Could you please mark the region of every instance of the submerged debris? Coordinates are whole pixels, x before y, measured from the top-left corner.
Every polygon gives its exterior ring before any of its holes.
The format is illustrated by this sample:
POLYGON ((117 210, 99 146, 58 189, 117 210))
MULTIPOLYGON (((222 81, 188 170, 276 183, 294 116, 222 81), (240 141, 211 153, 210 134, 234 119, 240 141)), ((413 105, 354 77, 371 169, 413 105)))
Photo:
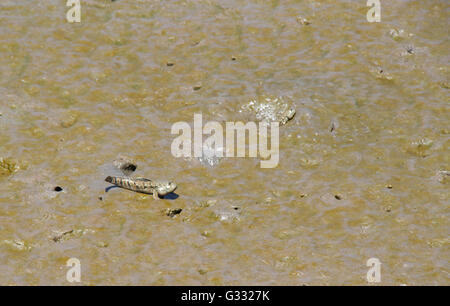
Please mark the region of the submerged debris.
POLYGON ((297 17, 297 22, 302 25, 310 25, 311 23, 310 21, 305 18, 304 18, 300 16, 297 17))
POLYGON ((109 245, 109 243, 102 241, 98 241, 100 242, 96 242, 95 245, 100 248, 107 248, 109 245))
POLYGON ((408 152, 418 156, 421 157, 426 157, 430 155, 429 149, 431 148, 433 144, 433 140, 426 138, 424 138, 417 141, 412 142, 409 148, 408 147, 408 152))
POLYGON ((412 54, 416 53, 415 52, 415 50, 414 46, 410 45, 407 45, 405 49, 407 53, 412 54))
POLYGON ((174 216, 179 214, 183 211, 182 210, 181 208, 173 209, 169 209, 169 207, 166 211, 166 215, 170 217, 174 217, 174 216))
POLYGON ((72 234, 74 232, 73 228, 72 230, 66 231, 58 234, 52 237, 52 240, 55 242, 60 242, 66 234, 67 235, 72 234))
POLYGON ((329 128, 330 133, 332 133, 336 131, 336 130, 339 126, 338 122, 336 120, 332 120, 329 128))
POLYGON ((8 175, 12 174, 18 170, 19 168, 16 162, 9 158, 0 158, 0 176, 4 175, 8 175))
POLYGON ((71 111, 71 112, 66 113, 60 121, 60 123, 61 127, 66 128, 68 128, 72 126, 78 121, 79 115, 78 113, 74 112, 71 111))
POLYGON ((54 231, 56 235, 51 236, 51 240, 55 242, 59 242, 67 240, 73 238, 82 236, 89 233, 95 233, 95 231, 90 229, 70 229, 72 230, 62 231, 54 231))
POLYGON ((335 126, 333 122, 332 121, 330 128, 330 132, 333 132, 335 130, 335 126))
POLYGON ((404 56, 408 56, 413 55, 419 52, 419 51, 424 48, 416 48, 414 45, 410 44, 402 47, 400 55, 404 57, 404 56))
POLYGON ((31 246, 30 246, 22 240, 17 239, 15 240, 3 240, 3 243, 12 247, 18 250, 22 251, 31 250, 31 246))
POLYGON ((257 98, 252 100, 248 103, 246 105, 242 106, 242 110, 249 111, 256 113, 256 119, 260 121, 273 122, 279 122, 280 126, 285 124, 294 117, 296 112, 293 103, 287 101, 287 98, 283 97, 277 97, 261 96, 257 98))
POLYGON ((234 205, 230 205, 226 203, 221 203, 221 205, 218 205, 214 210, 214 214, 217 219, 222 222, 231 222, 240 221, 242 212, 240 207, 234 205))
MULTIPOLYGON (((396 30, 398 29, 391 29, 389 33, 389 34, 394 40, 399 41, 403 39, 408 37, 408 34, 402 29, 396 30)), ((410 34, 409 36, 411 36, 410 34)))
POLYGON ((385 71, 385 69, 378 67, 374 68, 373 67, 370 71, 376 78, 380 79, 389 80, 389 81, 393 79, 393 76, 389 73, 385 71))
POLYGON ((439 170, 437 173, 437 178, 440 183, 445 184, 449 183, 450 181, 450 171, 444 170, 439 170))

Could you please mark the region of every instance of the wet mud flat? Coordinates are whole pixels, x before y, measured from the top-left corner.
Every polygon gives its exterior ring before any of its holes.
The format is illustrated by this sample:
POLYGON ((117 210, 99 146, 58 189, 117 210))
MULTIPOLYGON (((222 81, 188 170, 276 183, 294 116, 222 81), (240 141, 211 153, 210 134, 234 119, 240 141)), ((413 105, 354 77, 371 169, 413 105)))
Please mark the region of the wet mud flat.
POLYGON ((51 0, 34 4, 20 0, 0 3, 0 246, 0 285, 66 285, 67 259, 79 258, 82 268, 82 285, 367 285, 367 259, 379 258, 383 285, 449 285, 448 247, 449 170, 449 79, 446 2, 392 1, 382 4, 382 22, 367 23, 365 2, 288 1, 223 1, 82 1, 82 20, 78 25, 65 22, 66 6, 61 1, 51 0), (201 113, 205 122, 280 120, 280 162, 274 169, 261 169, 258 158, 215 158, 210 150, 201 158, 176 158, 169 153, 172 141, 171 126, 178 121, 192 123, 195 114, 201 113), (149 195, 113 188, 105 192, 107 176, 124 175, 124 169, 149 179, 176 180, 178 197, 166 196, 156 201, 149 195), (133 160, 116 163, 124 154, 133 160))

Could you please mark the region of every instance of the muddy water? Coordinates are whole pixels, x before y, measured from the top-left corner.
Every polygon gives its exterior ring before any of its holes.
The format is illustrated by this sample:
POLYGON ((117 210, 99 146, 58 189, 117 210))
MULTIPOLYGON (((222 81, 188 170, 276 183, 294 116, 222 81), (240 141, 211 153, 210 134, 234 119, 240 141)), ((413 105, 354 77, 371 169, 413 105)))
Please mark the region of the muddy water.
POLYGON ((373 257, 380 259, 382 285, 449 284, 449 177, 444 171, 449 171, 449 81, 448 1, 383 1, 381 23, 367 23, 365 1, 236 1, 131 1, 81 0, 81 23, 71 24, 65 20, 65 0, 40 1, 3 0, 0 7, 0 284, 66 284, 66 261, 73 256, 81 261, 81 284, 216 285, 244 284, 295 285, 347 285, 366 284, 367 260, 373 257), (258 158, 229 158, 210 165, 193 158, 175 158, 170 154, 172 124, 181 120, 192 124, 194 113, 202 113, 204 121, 255 121, 253 114, 239 112, 243 105, 264 95, 287 98, 294 103, 297 115, 280 129, 280 164, 274 169, 260 169, 258 158), (117 174, 112 162, 122 153, 138 162, 136 174, 150 178, 173 179, 178 183, 178 197, 156 201, 150 196, 114 188, 106 192, 105 176, 117 174), (182 208, 182 213, 169 217, 166 210, 182 208))

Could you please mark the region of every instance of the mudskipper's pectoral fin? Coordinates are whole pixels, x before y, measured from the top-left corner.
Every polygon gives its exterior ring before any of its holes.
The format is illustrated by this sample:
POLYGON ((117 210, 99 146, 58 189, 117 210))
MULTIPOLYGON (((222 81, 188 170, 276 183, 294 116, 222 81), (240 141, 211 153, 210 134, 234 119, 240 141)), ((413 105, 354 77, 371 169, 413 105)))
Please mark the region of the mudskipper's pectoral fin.
POLYGON ((159 198, 158 193, 155 191, 153 191, 153 198, 156 200, 160 199, 159 198))

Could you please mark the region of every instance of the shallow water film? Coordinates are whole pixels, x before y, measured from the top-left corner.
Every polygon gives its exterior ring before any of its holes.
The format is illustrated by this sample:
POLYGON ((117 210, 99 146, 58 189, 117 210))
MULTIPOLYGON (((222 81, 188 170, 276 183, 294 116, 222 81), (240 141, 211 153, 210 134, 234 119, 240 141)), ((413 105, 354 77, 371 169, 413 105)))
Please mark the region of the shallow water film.
POLYGON ((77 258, 81 266, 82 285, 368 285, 368 260, 375 257, 381 264, 379 285, 450 285, 449 246, 450 163, 449 60, 449 2, 445 0, 425 1, 401 0, 381 1, 381 22, 368 22, 366 0, 211 0, 137 1, 81 0, 81 22, 68 22, 66 0, 1 0, 0 11, 0 285, 69 285, 67 260, 77 258), (203 157, 176 157, 171 153, 173 124, 183 121, 193 125, 194 114, 202 114, 203 124, 209 121, 226 122, 279 121, 279 161, 275 168, 260 168, 261 157, 217 157, 215 153, 225 148, 204 147, 203 157), (177 190, 160 198, 115 187, 104 180, 108 176, 124 176, 118 166, 121 159, 129 162, 125 167, 132 177, 176 182, 177 190))

